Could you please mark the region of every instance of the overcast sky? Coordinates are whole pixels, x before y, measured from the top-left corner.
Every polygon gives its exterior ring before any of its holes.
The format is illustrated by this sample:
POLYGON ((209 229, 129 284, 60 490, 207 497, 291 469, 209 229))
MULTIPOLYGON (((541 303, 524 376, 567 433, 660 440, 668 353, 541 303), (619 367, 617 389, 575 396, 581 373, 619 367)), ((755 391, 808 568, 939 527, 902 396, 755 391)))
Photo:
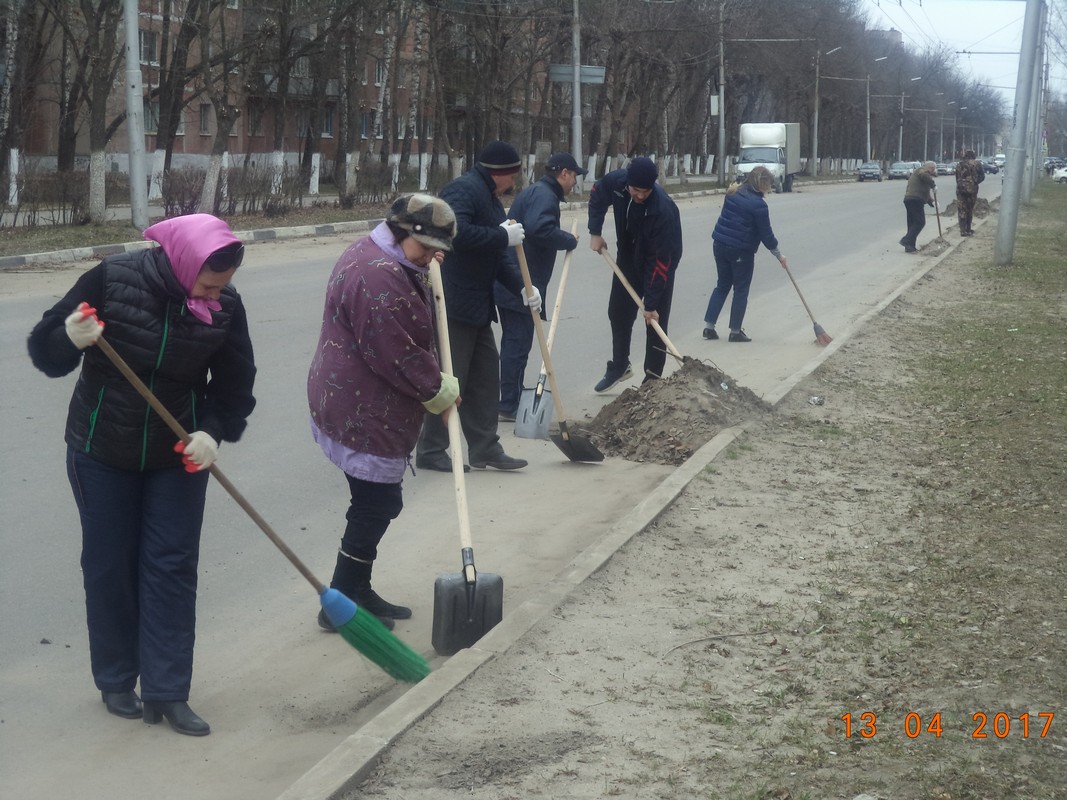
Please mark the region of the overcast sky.
MULTIPOLYGON (((894 28, 902 32, 904 44, 921 51, 942 42, 953 51, 962 51, 956 57, 964 74, 982 83, 996 87, 1004 95, 1010 111, 1018 75, 1019 57, 1026 3, 1022 0, 862 0, 870 16, 870 27, 878 29, 894 28), (991 55, 1008 51, 1005 55, 991 55)), ((1067 93, 1067 80, 1062 69, 1053 69, 1051 91, 1058 93, 1067 93)), ((1062 10, 1064 0, 1051 0, 1062 10)))

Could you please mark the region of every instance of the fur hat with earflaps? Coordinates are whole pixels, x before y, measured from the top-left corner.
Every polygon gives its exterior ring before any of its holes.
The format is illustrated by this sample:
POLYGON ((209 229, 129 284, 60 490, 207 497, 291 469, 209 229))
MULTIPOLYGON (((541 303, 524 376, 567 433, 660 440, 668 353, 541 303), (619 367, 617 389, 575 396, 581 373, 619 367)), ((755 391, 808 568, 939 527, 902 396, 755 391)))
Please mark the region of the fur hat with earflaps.
POLYGON ((457 222, 454 212, 446 202, 429 194, 415 193, 398 197, 393 203, 386 221, 396 225, 410 233, 413 238, 426 246, 448 251, 452 249, 452 240, 457 232, 457 222))

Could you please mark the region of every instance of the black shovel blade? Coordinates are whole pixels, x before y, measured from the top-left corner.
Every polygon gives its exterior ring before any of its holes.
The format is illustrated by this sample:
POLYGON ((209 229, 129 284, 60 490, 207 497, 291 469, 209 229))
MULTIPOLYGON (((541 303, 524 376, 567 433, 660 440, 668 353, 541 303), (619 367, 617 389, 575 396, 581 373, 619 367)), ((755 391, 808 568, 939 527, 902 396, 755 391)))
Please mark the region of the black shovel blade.
POLYGON ((550 439, 571 461, 588 462, 602 462, 604 458, 603 454, 587 437, 570 432, 561 420, 559 427, 559 432, 550 435, 550 439))
POLYGON ((463 573, 452 573, 439 575, 434 584, 434 607, 432 631, 432 646, 439 655, 450 656, 462 649, 471 647, 486 633, 503 619, 503 581, 501 576, 492 573, 478 572, 472 591, 463 573))

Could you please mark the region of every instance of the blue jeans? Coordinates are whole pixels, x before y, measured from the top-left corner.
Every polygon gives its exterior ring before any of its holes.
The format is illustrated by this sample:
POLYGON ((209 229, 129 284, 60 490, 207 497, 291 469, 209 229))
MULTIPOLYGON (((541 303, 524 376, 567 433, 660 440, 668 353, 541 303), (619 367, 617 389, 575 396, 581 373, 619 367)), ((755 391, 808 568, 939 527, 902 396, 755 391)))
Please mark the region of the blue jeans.
POLYGON ((517 312, 513 310, 497 306, 501 325, 500 356, 500 385, 499 412, 514 414, 518 410, 529 354, 533 343, 534 333, 534 323, 530 311, 517 312))
POLYGON ((709 327, 715 326, 729 293, 733 291, 729 328, 734 332, 741 330, 747 307, 748 298, 754 271, 754 252, 725 247, 716 242, 713 246, 713 250, 717 272, 717 283, 711 294, 704 320, 709 327))
POLYGON ((111 467, 68 447, 66 468, 82 523, 82 565, 92 672, 97 689, 110 692, 132 691, 140 677, 142 699, 164 702, 188 700, 192 672, 199 544, 209 472, 187 473, 182 467, 138 472, 111 467))

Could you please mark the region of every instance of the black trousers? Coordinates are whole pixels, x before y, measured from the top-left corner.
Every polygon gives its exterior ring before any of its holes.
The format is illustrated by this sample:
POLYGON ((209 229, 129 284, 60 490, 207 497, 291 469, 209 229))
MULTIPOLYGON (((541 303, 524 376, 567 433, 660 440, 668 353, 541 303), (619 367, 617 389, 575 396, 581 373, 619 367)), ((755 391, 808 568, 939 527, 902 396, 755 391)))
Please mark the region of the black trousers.
MULTIPOLYGON (((612 362, 619 367, 623 366, 630 361, 631 342, 634 323, 638 315, 638 307, 617 277, 613 277, 608 304, 608 315, 612 336, 612 362)), ((644 325, 646 334, 645 341, 644 372, 658 377, 662 376, 667 354, 666 347, 654 329, 648 325, 644 325)), ((660 328, 667 334, 674 284, 674 273, 670 272, 658 308, 660 328)), ((643 277, 638 267, 626 262, 620 257, 618 266, 636 292, 644 285, 643 277)))
POLYGON ((907 219, 907 232, 904 238, 905 246, 915 248, 917 237, 926 225, 926 217, 924 207, 925 203, 921 199, 913 198, 905 198, 904 203, 906 209, 907 219))
MULTIPOLYGON (((499 368, 499 355, 491 325, 471 326, 449 319, 448 326, 454 374, 459 383, 461 397, 460 420, 470 459, 476 461, 491 460, 504 452, 498 436, 499 368)), ((417 445, 417 457, 432 457, 449 451, 448 429, 439 415, 427 413, 417 445)))

